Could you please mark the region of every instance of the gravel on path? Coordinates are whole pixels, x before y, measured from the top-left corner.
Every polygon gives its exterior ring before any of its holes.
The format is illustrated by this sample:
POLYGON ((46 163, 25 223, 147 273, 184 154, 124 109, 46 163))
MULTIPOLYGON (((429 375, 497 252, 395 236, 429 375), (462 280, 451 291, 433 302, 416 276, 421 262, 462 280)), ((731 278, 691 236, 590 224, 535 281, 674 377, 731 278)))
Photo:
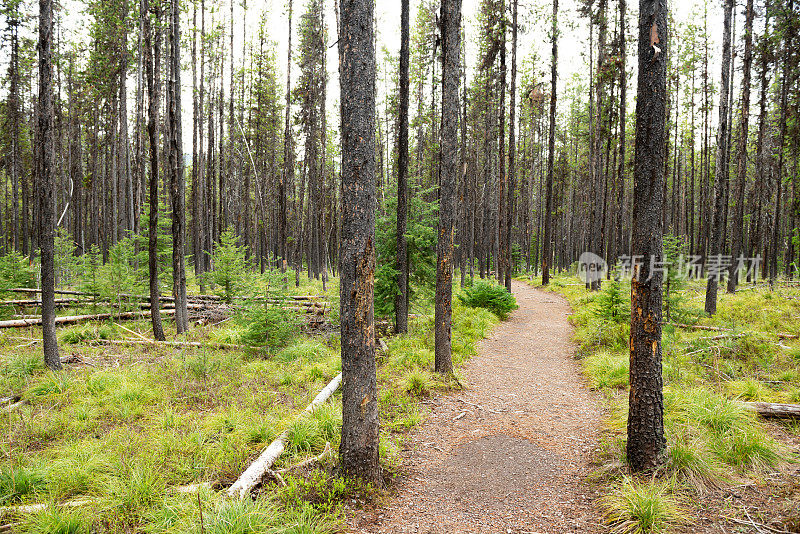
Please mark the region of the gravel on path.
POLYGON ((349 513, 348 524, 350 533, 410 533, 433 534, 470 533, 590 533, 603 531, 595 490, 586 481, 598 443, 604 404, 601 398, 587 387, 578 362, 574 358, 576 346, 571 342, 570 308, 564 298, 514 280, 513 290, 520 308, 493 330, 492 336, 479 344, 478 353, 463 368, 466 390, 426 400, 425 422, 408 437, 403 455, 403 473, 397 481, 396 491, 381 507, 349 513))

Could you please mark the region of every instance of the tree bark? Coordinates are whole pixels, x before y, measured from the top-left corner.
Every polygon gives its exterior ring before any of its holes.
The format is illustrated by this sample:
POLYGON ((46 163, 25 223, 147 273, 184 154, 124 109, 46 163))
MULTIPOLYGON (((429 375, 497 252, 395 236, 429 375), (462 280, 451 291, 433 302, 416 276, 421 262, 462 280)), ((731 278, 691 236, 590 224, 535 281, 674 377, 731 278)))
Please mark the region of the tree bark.
POLYGON ((443 70, 442 75, 441 146, 439 196, 440 201, 438 229, 436 290, 435 301, 435 371, 444 374, 452 374, 451 341, 452 301, 452 289, 455 203, 458 168, 457 162, 459 101, 461 0, 443 0, 441 5, 443 70))
MULTIPOLYGON (((719 125, 717 133, 717 151, 715 175, 715 198, 712 235, 710 241, 708 258, 719 257, 722 253, 725 230, 724 225, 725 193, 728 170, 727 158, 728 128, 728 112, 730 77, 731 49, 731 22, 734 0, 725 0, 724 7, 724 23, 722 69, 722 78, 720 90, 719 119, 719 125)), ((710 315, 716 314, 719 274, 711 273, 708 278, 705 301, 705 311, 710 315)))
POLYGON ((341 345, 343 383, 343 421, 340 450, 340 463, 345 475, 381 485, 379 458, 379 428, 376 379, 374 313, 375 229, 375 86, 376 70, 374 40, 374 0, 339 0, 341 15, 339 41, 340 65, 342 147, 342 231, 340 265, 340 293, 341 345))
POLYGON ((727 288, 728 293, 735 292, 738 281, 739 273, 737 267, 737 259, 743 251, 744 211, 744 192, 746 183, 748 146, 750 91, 752 56, 752 41, 754 10, 753 0, 747 0, 745 28, 745 45, 743 63, 743 72, 740 127, 737 160, 737 177, 735 189, 734 208, 734 218, 731 233, 732 243, 731 252, 733 260, 730 267, 727 288))
MULTIPOLYGON (((155 74, 160 68, 160 46, 158 38, 153 46, 151 30, 149 0, 141 0, 140 11, 144 36, 144 49, 148 97, 148 123, 147 127, 150 147, 149 205, 148 224, 148 263, 151 318, 154 338, 159 341, 165 340, 163 328, 159 311, 160 303, 158 279, 158 210, 159 154, 158 133, 157 129, 159 106, 159 85, 155 79, 155 74)), ((156 6, 156 20, 160 20, 160 7, 156 6)))
POLYGON ((43 348, 45 364, 52 370, 60 370, 62 366, 59 356, 55 326, 55 282, 54 257, 55 175, 55 163, 53 110, 52 63, 53 21, 53 0, 39 0, 39 85, 38 114, 38 139, 36 144, 39 185, 40 215, 40 229, 42 306, 43 348))
POLYGON ((395 299, 395 332, 399 334, 407 333, 408 329, 408 258, 406 234, 407 227, 408 177, 408 135, 409 81, 409 68, 410 0, 401 0, 401 40, 399 80, 400 84, 399 97, 398 167, 397 198, 397 266, 399 291, 395 299))
POLYGON ((173 293, 176 299, 176 308, 175 321, 178 334, 188 331, 188 317, 186 303, 186 279, 184 259, 185 227, 185 184, 181 129, 180 34, 180 9, 179 0, 171 0, 169 37, 170 41, 170 73, 169 84, 170 102, 168 107, 170 139, 169 143, 170 189, 172 201, 172 226, 173 248, 172 257, 173 279, 173 293))
POLYGON ((506 256, 505 261, 505 287, 511 293, 511 280, 513 271, 512 246, 513 225, 515 213, 516 171, 516 138, 515 134, 516 108, 517 47, 518 33, 518 0, 512 0, 512 56, 510 98, 510 118, 508 148, 508 176, 506 198, 505 252, 506 256))
POLYGON ((639 31, 639 70, 636 113, 635 170, 632 226, 633 230, 632 253, 645 259, 635 267, 631 291, 630 384, 627 451, 627 459, 632 472, 652 471, 661 463, 666 446, 664 432, 661 351, 662 273, 656 270, 651 271, 651 259, 661 262, 663 223, 662 218, 666 123, 666 78, 668 49, 667 5, 665 0, 640 0, 639 31))
POLYGON ((557 22, 558 8, 558 0, 553 0, 552 29, 551 88, 549 118, 549 130, 547 172, 545 191, 544 232, 542 251, 542 285, 548 285, 550 280, 550 262, 552 255, 552 233, 553 219, 552 215, 553 205, 553 180, 555 149, 555 132, 556 126, 555 117, 557 101, 557 73, 558 51, 558 26, 557 22))

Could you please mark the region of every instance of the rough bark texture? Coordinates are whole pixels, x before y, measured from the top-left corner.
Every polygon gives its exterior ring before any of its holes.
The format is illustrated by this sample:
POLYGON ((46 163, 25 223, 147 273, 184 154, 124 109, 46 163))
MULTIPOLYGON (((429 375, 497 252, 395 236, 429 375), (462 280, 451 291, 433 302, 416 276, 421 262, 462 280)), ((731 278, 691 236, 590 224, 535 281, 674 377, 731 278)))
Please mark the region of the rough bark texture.
POLYGON ((406 333, 408 329, 408 259, 406 233, 407 224, 408 178, 408 158, 409 154, 408 141, 409 76, 409 68, 410 0, 402 0, 401 29, 399 112, 398 155, 397 212, 397 250, 398 292, 395 303, 395 313, 396 317, 395 330, 397 334, 406 333))
POLYGON ((550 104, 547 174, 545 192, 544 231, 542 254, 542 285, 548 285, 550 280, 550 261, 552 254, 552 230, 553 192, 553 180, 555 149, 555 116, 557 101, 557 72, 558 50, 558 27, 557 23, 558 7, 558 0, 553 0, 552 27, 551 87, 550 104))
POLYGON ((375 84, 376 70, 373 28, 374 0, 340 0, 341 22, 339 40, 340 62, 342 151, 342 227, 340 283, 341 348, 343 383, 343 422, 340 450, 340 463, 345 475, 380 484, 379 449, 379 428, 376 379, 374 313, 375 227, 375 84))
POLYGON ((160 304, 158 278, 158 252, 157 248, 158 214, 158 183, 159 179, 158 138, 157 128, 159 103, 159 88, 154 79, 155 73, 160 67, 160 51, 157 43, 154 51, 149 16, 149 0, 142 0, 140 10, 143 24, 146 71, 148 98, 148 123, 147 128, 150 147, 149 205, 148 228, 148 259, 150 300, 153 335, 156 340, 163 341, 165 338, 159 310, 160 304))
POLYGON ((173 292, 176 299, 176 311, 175 318, 177 333, 182 333, 188 330, 188 316, 186 304, 186 280, 184 258, 185 228, 185 187, 181 124, 180 39, 180 11, 179 0, 171 0, 170 25, 170 77, 169 81, 170 101, 169 109, 170 139, 169 143, 170 183, 172 202, 172 226, 173 248, 172 258, 173 276, 173 292))
POLYGON ((55 304, 54 236, 55 192, 55 166, 52 77, 53 7, 52 0, 40 0, 39 41, 39 84, 38 141, 36 145, 39 183, 41 268, 43 346, 45 364, 51 369, 56 370, 61 369, 62 365, 59 357, 55 326, 55 304))
POLYGON ((615 248, 616 254, 610 259, 616 262, 616 258, 623 249, 623 228, 625 224, 625 192, 626 150, 626 135, 627 85, 628 80, 626 66, 627 51, 626 42, 626 22, 627 0, 619 0, 619 11, 620 25, 619 30, 620 78, 619 137, 619 158, 618 179, 619 183, 617 201, 617 230, 615 242, 615 248))
POLYGON ((661 349, 662 273, 650 269, 650 257, 661 262, 663 224, 662 217, 665 146, 666 80, 668 37, 666 0, 640 0, 639 31, 639 72, 637 93, 634 177, 632 254, 642 256, 645 260, 635 268, 631 293, 630 383, 627 453, 628 464, 634 472, 652 470, 660 464, 666 445, 663 423, 663 407, 661 349))
POLYGON ((460 46, 461 0, 443 0, 441 8, 442 34, 443 45, 441 153, 439 196, 440 200, 437 251, 437 264, 435 310, 435 370, 440 373, 452 374, 451 341, 453 257, 455 204, 458 173, 457 144, 457 133, 459 109, 460 46))
POLYGON ((512 230, 515 214, 516 168, 516 137, 515 133, 516 117, 516 88, 517 66, 518 18, 518 0, 513 0, 512 5, 512 56, 510 98, 510 115, 508 149, 508 181, 506 193, 506 214, 505 237, 506 251, 505 265, 506 271, 504 279, 506 289, 511 293, 511 281, 514 268, 512 257, 512 230))
MULTIPOLYGON (((719 125, 717 133, 717 151, 715 175, 715 198, 713 218, 713 225, 709 247, 709 258, 722 254, 722 250, 724 238, 725 187, 728 173, 727 149, 728 139, 728 116, 731 52, 731 22, 733 7, 733 0, 725 0, 724 7, 724 24, 722 70, 722 78, 720 87, 719 114, 719 125)), ((713 274, 708 277, 705 302, 705 311, 712 316, 716 311, 719 276, 713 274)))
POLYGON ((747 168, 747 155, 749 124, 750 92, 752 56, 752 41, 754 10, 753 0, 747 0, 746 9, 745 36, 745 43, 743 63, 743 73, 741 107, 741 117, 737 158, 737 176, 735 190, 735 208, 731 237, 731 253, 733 260, 730 268, 727 289, 729 293, 735 292, 738 281, 737 259, 743 250, 744 196, 747 168))

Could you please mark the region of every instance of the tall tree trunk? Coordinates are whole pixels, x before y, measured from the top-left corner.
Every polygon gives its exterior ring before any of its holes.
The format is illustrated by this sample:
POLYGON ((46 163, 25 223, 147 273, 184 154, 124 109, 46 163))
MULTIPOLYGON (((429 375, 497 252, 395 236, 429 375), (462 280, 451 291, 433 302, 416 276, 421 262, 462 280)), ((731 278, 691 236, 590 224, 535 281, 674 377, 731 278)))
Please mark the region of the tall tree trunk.
POLYGON ((188 330, 188 318, 186 292, 186 280, 184 260, 185 226, 185 185, 181 127, 180 38, 180 9, 179 0, 171 0, 170 23, 169 37, 170 41, 170 68, 169 89, 170 103, 168 107, 169 132, 170 136, 169 146, 170 182, 172 205, 172 226, 173 248, 172 258, 173 276, 173 291, 176 309, 175 318, 177 333, 182 333, 188 330))
POLYGON ((516 110, 517 47, 518 31, 517 25, 518 15, 518 0, 512 0, 512 56, 510 98, 510 118, 508 148, 508 177, 506 195, 505 254, 505 266, 506 270, 505 277, 506 290, 511 291, 511 280, 513 271, 512 256, 512 232, 515 209, 514 203, 516 186, 516 143, 515 132, 516 110))
POLYGON ((341 17, 339 37, 342 137, 342 228, 340 280, 341 351, 343 382, 343 420, 340 449, 340 462, 345 475, 381 485, 379 458, 379 428, 376 379, 374 316, 375 226, 375 86, 376 68, 374 42, 374 0, 339 0, 341 17))
POLYGON ((744 211, 744 192, 746 183, 748 146, 750 91, 752 56, 752 41, 754 10, 753 0, 747 0, 745 28, 745 45, 743 63, 743 72, 740 127, 737 160, 737 177, 735 189, 734 208, 734 218, 731 233, 732 243, 731 252, 733 260, 730 267, 727 288, 728 293, 735 292, 739 277, 738 266, 738 258, 743 251, 744 211))
POLYGON ((395 299, 395 332, 401 334, 408 332, 408 258, 406 234, 407 229, 408 175, 408 135, 409 81, 409 45, 410 23, 409 19, 410 5, 410 0, 401 0, 401 40, 399 81, 400 85, 399 98, 398 166, 397 199, 397 260, 398 282, 399 291, 395 299))
MULTIPOLYGON (((787 130, 787 118, 788 96, 791 76, 790 71, 790 65, 792 34, 784 29, 783 64, 781 79, 779 133, 777 147, 778 159, 776 173, 776 182, 777 186, 773 224, 770 278, 772 284, 777 277, 778 271, 779 252, 781 248, 781 228, 783 221, 781 217, 784 175, 785 141, 787 130)), ((789 13, 793 14, 794 0, 789 0, 789 13)))
MULTIPOLYGON (((159 311, 160 301, 158 278, 158 217, 159 145, 158 141, 159 85, 154 74, 160 70, 160 42, 157 38, 153 47, 151 29, 149 0, 141 0, 140 6, 141 26, 144 37, 144 51, 148 98, 148 120, 147 127, 150 150, 148 237, 148 254, 149 288, 151 317, 154 339, 161 341, 165 340, 162 323, 159 311)), ((160 7, 158 4, 155 9, 157 24, 160 24, 160 7)))
POLYGON ((289 0, 288 11, 288 41, 287 64, 287 75, 285 101, 285 119, 283 149, 283 166, 278 185, 278 236, 280 252, 280 268, 282 272, 286 271, 288 258, 287 233, 288 202, 286 189, 293 171, 293 165, 291 159, 291 125, 290 121, 291 109, 290 101, 291 93, 292 15, 293 3, 289 0))
POLYGON ((544 232, 542 251, 542 285, 548 285, 550 280, 550 263, 552 255, 553 212, 553 180, 555 149, 555 134, 556 124, 555 117, 557 101, 557 73, 558 51, 558 26, 557 22, 558 8, 558 0, 553 0, 552 27, 551 88, 549 118, 549 130, 547 172, 545 191, 544 232))
MULTIPOLYGON (((12 11, 9 16, 11 56, 9 66, 9 77, 8 112, 10 119, 10 155, 9 168, 12 187, 12 212, 10 230, 11 236, 10 245, 15 250, 20 251, 20 220, 25 218, 19 215, 19 188, 22 172, 19 144, 20 138, 19 67, 19 43, 18 34, 20 22, 16 12, 12 11)), ((23 195, 27 189, 23 187, 23 195)))
POLYGON ((499 168, 498 193, 498 247, 496 255, 496 276, 500 285, 504 285, 505 265, 506 257, 511 255, 506 251, 510 245, 505 241, 506 235, 507 214, 508 210, 506 195, 508 177, 506 171, 506 141, 505 137, 506 117, 506 89, 507 83, 506 60, 506 37, 507 33, 506 0, 500 0, 499 9, 501 38, 500 39, 500 64, 499 75, 500 79, 499 112, 499 145, 498 164, 499 168))
POLYGON ((454 237, 454 220, 458 167, 457 163, 458 135, 460 54, 461 0, 443 0, 441 6, 443 67, 442 72, 441 146, 439 190, 440 203, 438 229, 436 290, 435 301, 435 371, 444 374, 452 374, 451 341, 453 257, 454 237))
POLYGON ((55 325, 55 268, 54 264, 55 202, 55 166, 52 71, 53 16, 53 0, 39 0, 39 85, 38 108, 38 137, 36 145, 39 186, 40 214, 41 279, 42 295, 42 317, 44 360, 46 365, 53 370, 60 370, 62 365, 59 357, 55 325))
POLYGON ((668 48, 667 5, 665 0, 640 0, 639 31, 639 70, 636 115, 635 170, 632 225, 633 229, 632 254, 644 258, 644 262, 635 267, 631 290, 630 387, 628 424, 627 459, 632 472, 652 471, 661 463, 666 446, 664 434, 661 352, 662 272, 655 270, 651 271, 651 261, 662 261, 662 249, 663 167, 665 158, 666 96, 666 79, 668 48))
MULTIPOLYGON (((713 219, 713 226, 709 249, 709 258, 721 258, 725 230, 724 226, 725 192, 728 170, 726 157, 728 138, 728 111, 730 79, 731 47, 731 20, 734 0, 725 0, 724 9, 724 23, 722 69, 722 78, 720 90, 719 119, 719 125, 717 135, 717 153, 715 175, 715 199, 713 219)), ((705 312, 712 315, 716 312, 718 283, 723 272, 711 272, 708 277, 705 302, 705 312)))
POLYGON ((619 21, 620 79, 619 142, 617 208, 616 232, 614 262, 622 249, 623 229, 625 222, 625 183, 626 161, 626 142, 627 84, 628 80, 627 75, 626 57, 627 53, 626 46, 626 20, 627 0, 619 0, 619 21))

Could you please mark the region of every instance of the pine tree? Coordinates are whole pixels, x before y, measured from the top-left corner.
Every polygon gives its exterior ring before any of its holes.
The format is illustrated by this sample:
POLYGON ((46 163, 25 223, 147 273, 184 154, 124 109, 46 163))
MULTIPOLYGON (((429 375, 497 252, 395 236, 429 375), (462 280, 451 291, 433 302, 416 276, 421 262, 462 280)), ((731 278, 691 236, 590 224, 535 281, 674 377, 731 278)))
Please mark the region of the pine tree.
POLYGON ((342 231, 340 269, 340 296, 343 421, 339 453, 342 469, 345 474, 377 485, 381 483, 379 460, 379 430, 375 355, 373 286, 375 265, 375 94, 374 4, 373 0, 341 0, 339 46, 340 64, 342 151, 342 231))
POLYGON ((54 254, 55 214, 55 165, 53 91, 53 69, 52 58, 53 36, 53 0, 39 0, 39 85, 37 133, 38 137, 36 157, 40 206, 40 218, 39 239, 41 250, 42 318, 44 362, 51 370, 60 370, 62 366, 59 356, 55 325, 55 277, 54 254))
POLYGON ((662 260, 663 204, 663 169, 665 157, 666 93, 667 56, 669 50, 666 3, 661 0, 639 0, 639 72, 637 92, 635 154, 634 158, 633 227, 632 253, 647 260, 636 266, 631 288, 630 387, 626 453, 629 466, 633 472, 652 471, 662 462, 666 444, 664 435, 661 349, 662 273, 651 269, 651 257, 655 263, 662 260))

